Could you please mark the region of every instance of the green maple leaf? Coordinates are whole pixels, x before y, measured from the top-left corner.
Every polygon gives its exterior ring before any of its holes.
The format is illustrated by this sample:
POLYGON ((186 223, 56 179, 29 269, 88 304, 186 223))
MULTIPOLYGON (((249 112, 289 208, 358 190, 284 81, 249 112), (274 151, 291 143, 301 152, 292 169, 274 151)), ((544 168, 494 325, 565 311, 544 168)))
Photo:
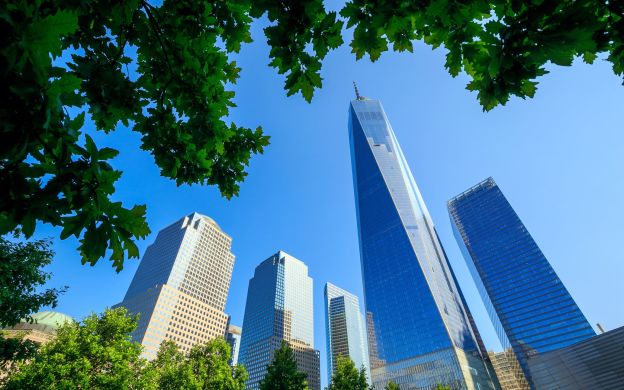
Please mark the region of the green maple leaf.
POLYGON ((45 54, 49 53, 55 57, 59 56, 62 51, 61 37, 75 32, 78 27, 78 18, 76 14, 69 11, 61 10, 55 14, 44 18, 37 23, 31 23, 26 31, 24 45, 34 53, 41 54, 45 54))

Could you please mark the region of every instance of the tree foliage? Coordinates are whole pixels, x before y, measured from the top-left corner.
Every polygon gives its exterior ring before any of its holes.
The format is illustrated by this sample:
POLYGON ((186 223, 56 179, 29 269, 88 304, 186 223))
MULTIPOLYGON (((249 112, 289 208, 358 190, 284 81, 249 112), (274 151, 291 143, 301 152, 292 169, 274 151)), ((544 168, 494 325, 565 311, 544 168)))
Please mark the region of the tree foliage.
POLYGON ((37 240, 29 242, 16 242, 10 241, 0 236, 0 328, 14 325, 23 319, 32 321, 31 314, 38 311, 42 307, 47 306, 56 307, 59 295, 65 291, 66 287, 58 289, 53 288, 42 290, 40 289, 51 277, 50 273, 41 270, 52 261, 54 254, 50 247, 52 243, 48 240, 37 240))
POLYGON ((41 347, 29 361, 22 362, 7 380, 4 389, 75 389, 198 390, 244 390, 247 373, 243 366, 231 367, 227 363, 230 356, 230 348, 224 339, 214 339, 205 344, 193 347, 188 355, 183 354, 172 340, 163 342, 155 360, 148 362, 140 356, 142 349, 141 344, 131 341, 131 334, 137 327, 137 316, 128 315, 126 308, 110 309, 99 315, 93 314, 80 323, 66 323, 59 328, 55 339, 41 347))
MULTIPOLYGON (((15 242, 0 236, 0 328, 13 326, 22 320, 33 322, 31 315, 44 306, 56 307, 59 294, 64 292, 66 288, 56 289, 52 288, 41 291, 41 287, 48 281, 51 275, 41 269, 52 261, 54 253, 50 248, 51 244, 50 240, 39 240, 28 242, 15 242)), ((32 341, 24 339, 25 333, 19 337, 5 337, 0 331, 0 371, 6 372, 17 362, 30 358, 36 352, 38 345, 32 341)), ((19 239, 19 235, 14 238, 19 239)))
POLYGON ((275 351, 272 362, 268 367, 266 375, 260 384, 260 390, 308 390, 308 384, 306 380, 308 374, 298 371, 297 364, 292 350, 285 341, 282 341, 280 348, 275 351))
POLYGON ((25 331, 18 334, 13 334, 7 337, 1 329, 0 332, 0 373, 4 374, 0 376, 0 389, 6 378, 5 375, 9 375, 14 371, 18 364, 32 357, 37 351, 39 347, 38 343, 25 339, 27 332, 25 331))
POLYGON ((485 111, 505 102, 513 95, 523 98, 534 96, 538 77, 548 73, 544 66, 549 62, 558 65, 570 66, 575 57, 580 56, 588 63, 593 63, 598 53, 607 53, 616 75, 624 76, 624 2, 602 0, 521 1, 509 0, 472 0, 459 2, 451 0, 430 0, 413 2, 391 1, 350 0, 340 14, 348 19, 347 26, 354 26, 354 37, 350 45, 358 59, 367 54, 374 62, 391 44, 394 51, 413 51, 413 40, 421 40, 434 48, 442 46, 447 49, 446 68, 453 77, 463 70, 472 78, 466 89, 478 92, 478 98, 485 111))
POLYGON ((343 44, 344 26, 352 30, 351 48, 356 57, 376 60, 386 51, 412 51, 415 40, 446 49, 446 68, 453 77, 463 71, 472 79, 466 88, 475 92, 485 111, 508 101, 511 96, 534 97, 538 78, 547 73, 546 64, 570 65, 576 56, 591 64, 602 52, 617 75, 624 75, 624 2, 609 0, 463 0, 425 0, 408 2, 400 0, 348 0, 339 13, 326 11, 323 0, 163 0, 160 6, 144 0, 117 1, 107 0, 11 0, 0 3, 1 58, 0 67, 0 137, 0 235, 20 227, 29 238, 39 221, 62 227, 61 238, 79 237, 82 262, 93 264, 109 252, 114 268, 121 270, 125 259, 139 256, 135 240, 149 234, 144 206, 127 207, 112 199, 121 172, 110 164, 118 152, 109 147, 98 147, 85 128, 86 113, 98 131, 109 133, 122 124, 141 134, 142 149, 151 153, 163 176, 182 184, 215 184, 226 198, 236 195, 252 155, 262 152, 269 139, 261 130, 242 127, 227 120, 234 97, 233 87, 241 70, 232 58, 251 39, 250 23, 266 16, 264 32, 270 48, 270 66, 284 76, 287 95, 299 93, 309 102, 316 88, 322 87, 321 66, 329 51, 343 44))
POLYGON ((39 351, 31 360, 20 365, 18 371, 10 377, 5 386, 6 389, 129 389, 150 388, 151 380, 144 375, 146 362, 140 358, 141 345, 130 340, 130 333, 137 327, 136 317, 128 316, 125 309, 106 310, 102 315, 93 314, 80 323, 72 322, 66 323, 59 328, 55 339, 41 347, 39 351))
POLYGON ((400 386, 394 382, 392 381, 390 381, 385 387, 384 389, 387 390, 400 390, 400 386))
POLYGON ((348 357, 339 356, 336 363, 336 367, 335 371, 332 375, 331 382, 327 390, 368 390, 372 388, 368 385, 365 367, 361 367, 359 371, 355 366, 354 362, 348 357))
POLYGON ((159 389, 210 390, 244 390, 248 375, 244 367, 239 365, 233 368, 228 363, 231 353, 230 348, 224 339, 218 338, 204 344, 193 347, 187 357, 182 353, 173 341, 166 341, 162 343, 156 359, 150 363, 151 368, 156 374, 158 378, 157 383, 159 389))

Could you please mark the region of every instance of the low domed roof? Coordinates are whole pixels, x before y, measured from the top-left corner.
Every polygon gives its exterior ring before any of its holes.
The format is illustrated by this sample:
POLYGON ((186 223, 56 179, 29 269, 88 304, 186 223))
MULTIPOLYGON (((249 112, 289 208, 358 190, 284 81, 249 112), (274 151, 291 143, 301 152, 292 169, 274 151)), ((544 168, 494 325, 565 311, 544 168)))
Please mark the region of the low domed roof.
MULTIPOLYGON (((49 326, 56 331, 59 327, 67 322, 71 322, 75 321, 73 318, 63 313, 58 312, 54 311, 42 311, 32 315, 33 323, 34 324, 49 326)), ((22 320, 21 323, 26 323, 26 320, 22 320)))

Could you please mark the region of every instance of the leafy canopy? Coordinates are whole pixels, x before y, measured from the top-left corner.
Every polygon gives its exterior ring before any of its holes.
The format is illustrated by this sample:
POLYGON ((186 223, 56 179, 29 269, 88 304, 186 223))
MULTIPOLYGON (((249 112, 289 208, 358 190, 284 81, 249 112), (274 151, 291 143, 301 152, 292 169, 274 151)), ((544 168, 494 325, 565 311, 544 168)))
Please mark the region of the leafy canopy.
POLYGON ((163 342, 155 359, 151 363, 140 357, 143 348, 139 343, 131 341, 131 334, 137 327, 137 317, 129 315, 125 307, 105 311, 99 315, 93 314, 80 323, 67 323, 60 327, 56 338, 44 346, 29 360, 18 364, 18 368, 11 373, 3 388, 8 390, 51 389, 119 389, 154 390, 158 389, 177 390, 244 390, 247 373, 242 366, 230 367, 227 362, 230 357, 230 346, 221 338, 212 340, 205 344, 193 347, 188 355, 184 355, 172 341, 163 342))
POLYGON ((146 362, 139 357, 142 349, 141 345, 130 340, 130 333, 137 327, 136 317, 128 316, 125 309, 106 310, 102 315, 93 314, 80 323, 66 323, 59 328, 55 339, 42 346, 34 358, 20 365, 18 370, 9 379, 5 386, 6 389, 106 389, 121 388, 130 389, 149 388, 151 381, 143 375, 146 362))
POLYGON ((50 247, 52 243, 48 240, 39 240, 28 242, 18 242, 10 241, 0 236, 0 328, 12 326, 24 319, 32 322, 31 314, 38 311, 42 307, 47 306, 56 307, 58 300, 58 295, 64 293, 67 288, 40 290, 50 278, 51 274, 41 269, 51 263, 54 253, 50 247))
POLYGON ((354 363, 349 357, 338 356, 334 373, 332 375, 331 382, 327 390, 366 390, 373 389, 368 385, 366 371, 364 367, 359 370, 356 368, 354 363))
POLYGON ((244 367, 239 365, 233 368, 228 363, 231 353, 229 345, 221 337, 210 341, 206 344, 194 346, 186 357, 173 341, 166 341, 162 343, 155 360, 150 363, 150 369, 154 371, 158 377, 157 384, 159 389, 174 389, 197 390, 207 389, 222 390, 244 390, 248 375, 244 367))
POLYGON ((236 195, 252 155, 262 153, 269 140, 260 127, 251 130, 227 120, 235 96, 232 90, 241 70, 231 57, 251 41, 250 24, 259 17, 268 20, 264 32, 270 48, 270 66, 284 76, 287 95, 299 93, 309 102, 316 88, 322 88, 321 66, 329 51, 343 45, 343 27, 350 28, 352 53, 359 59, 367 55, 374 62, 387 50, 412 52, 415 40, 447 51, 445 67, 453 77, 463 71, 471 78, 467 88, 475 92, 485 111, 507 102, 511 96, 534 97, 539 77, 547 73, 546 64, 570 65, 576 56, 591 64, 603 52, 617 75, 624 75, 624 2, 609 0, 461 0, 348 0, 339 13, 326 11, 323 0, 163 0, 160 6, 144 0, 115 1, 111 0, 11 0, 0 3, 0 29, 4 38, 0 48, 0 100, 0 235, 20 227, 29 238, 40 221, 62 227, 61 238, 79 237, 82 262, 93 264, 108 253, 115 269, 122 270, 124 259, 139 257, 135 241, 149 234, 143 205, 128 207, 112 199, 121 172, 110 164, 119 151, 108 147, 99 147, 85 129, 86 113, 100 132, 109 133, 122 124, 141 134, 142 149, 151 153, 163 176, 182 184, 215 184, 226 198, 236 195))
MULTIPOLYGON (((58 295, 64 292, 66 288, 41 290, 42 286, 48 281, 51 275, 41 269, 52 261, 54 253, 50 248, 51 244, 49 240, 40 240, 29 242, 15 242, 0 236, 0 328, 13 326, 22 320, 33 322, 31 314, 38 311, 43 306, 57 306, 58 295)), ((7 372, 17 362, 30 358, 37 350, 37 344, 29 340, 24 339, 25 333, 18 335, 20 337, 6 337, 0 330, 0 371, 7 372)), ((14 238, 19 240, 19 235, 14 238)))
POLYGON ((282 341, 280 348, 275 351, 272 362, 267 369, 267 374, 260 384, 260 390, 308 390, 308 384, 306 380, 308 374, 298 371, 297 364, 292 350, 285 341, 282 341))
POLYGON ((387 390, 400 390, 400 386, 394 382, 392 381, 390 381, 385 387, 384 389, 387 390))

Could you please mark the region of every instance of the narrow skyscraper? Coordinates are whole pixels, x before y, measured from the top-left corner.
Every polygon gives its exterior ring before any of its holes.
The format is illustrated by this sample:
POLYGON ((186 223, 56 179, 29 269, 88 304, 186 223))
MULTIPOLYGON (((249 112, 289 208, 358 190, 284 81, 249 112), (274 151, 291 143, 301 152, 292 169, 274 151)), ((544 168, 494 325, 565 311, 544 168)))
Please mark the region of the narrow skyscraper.
POLYGON ((456 389, 492 389, 493 385, 480 352, 456 283, 426 207, 380 102, 363 98, 358 93, 358 98, 350 103, 349 130, 366 312, 368 339, 372 381, 376 388, 383 388, 391 379, 403 389, 434 388, 438 383, 456 389))
POLYGON ((448 208, 455 235, 493 323, 504 348, 512 348, 530 384, 534 387, 527 362, 533 355, 565 347, 594 336, 594 331, 524 225, 492 178, 489 178, 448 201, 448 208))
POLYGON ((230 345, 231 351, 231 357, 228 363, 232 366, 236 366, 238 363, 238 359, 239 355, 242 330, 239 326, 229 325, 225 336, 226 342, 230 345))
POLYGON ((224 337, 229 317, 224 312, 235 257, 230 251, 232 240, 210 217, 195 213, 183 218, 159 232, 154 243, 148 247, 124 298, 119 305, 125 307, 132 313, 140 314, 139 325, 131 337, 144 346, 143 356, 149 359, 154 359, 162 340, 174 340, 183 351, 188 352, 193 345, 205 342, 216 337, 224 337))
POLYGON ((280 250, 257 266, 253 277, 249 283, 243 326, 239 364, 244 365, 250 375, 245 388, 256 390, 267 373, 267 368, 273 358, 274 351, 280 347, 282 340, 286 341, 294 353, 299 371, 306 373, 310 390, 320 390, 320 356, 318 351, 314 349, 313 301, 313 281, 308 275, 308 267, 301 261, 280 250))
POLYGON ((336 363, 339 356, 350 358, 358 369, 365 368, 367 377, 370 381, 370 373, 364 320, 360 310, 359 300, 357 296, 337 287, 331 283, 326 283, 324 291, 325 301, 328 369, 328 383, 331 382, 332 375, 336 367, 336 363))

